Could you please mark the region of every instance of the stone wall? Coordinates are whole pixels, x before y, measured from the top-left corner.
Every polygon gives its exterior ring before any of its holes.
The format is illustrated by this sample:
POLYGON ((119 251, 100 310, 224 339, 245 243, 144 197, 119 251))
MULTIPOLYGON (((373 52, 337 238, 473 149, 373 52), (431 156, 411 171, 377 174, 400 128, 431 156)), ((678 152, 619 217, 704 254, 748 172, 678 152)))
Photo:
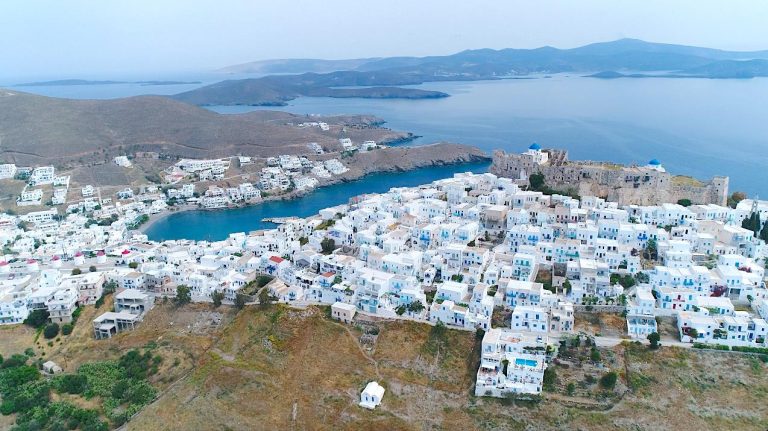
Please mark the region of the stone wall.
POLYGON ((681 199, 688 199, 695 204, 726 204, 728 192, 728 177, 715 177, 708 181, 703 182, 687 177, 675 177, 669 173, 636 166, 626 166, 605 162, 583 161, 568 161, 567 152, 560 150, 543 150, 550 154, 551 161, 542 165, 537 164, 527 154, 509 154, 502 151, 495 151, 493 155, 493 163, 490 169, 493 174, 518 180, 522 184, 527 184, 529 174, 542 173, 548 186, 555 189, 576 189, 581 196, 598 196, 620 204, 655 205, 663 203, 674 203, 681 199))

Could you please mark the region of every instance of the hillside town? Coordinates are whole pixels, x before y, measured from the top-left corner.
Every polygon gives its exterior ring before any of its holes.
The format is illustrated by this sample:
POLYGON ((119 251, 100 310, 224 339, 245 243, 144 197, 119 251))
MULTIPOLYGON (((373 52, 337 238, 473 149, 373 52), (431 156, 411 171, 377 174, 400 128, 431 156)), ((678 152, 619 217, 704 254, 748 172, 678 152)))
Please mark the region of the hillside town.
MULTIPOLYGON (((155 214, 177 204, 185 204, 206 209, 215 209, 260 202, 269 195, 281 195, 292 192, 307 192, 349 171, 348 167, 339 159, 358 152, 367 152, 383 147, 372 141, 365 141, 356 146, 349 138, 339 138, 339 151, 326 152, 323 147, 314 142, 307 144, 307 156, 285 154, 276 157, 260 158, 242 156, 214 159, 181 159, 165 169, 157 176, 156 181, 134 187, 126 187, 109 194, 103 194, 100 185, 86 184, 72 191, 70 175, 57 175, 55 166, 20 167, 13 164, 0 164, 0 180, 18 180, 24 182, 23 188, 16 198, 16 205, 21 211, 32 206, 33 219, 38 217, 39 207, 49 207, 48 213, 52 217, 57 216, 59 210, 68 213, 98 210, 94 215, 97 219, 119 213, 126 217, 133 215, 136 224, 144 213, 155 214), (234 162, 239 169, 262 166, 255 174, 227 175, 234 162)), ((129 170, 134 168, 131 156, 115 156, 112 163, 118 167, 129 170)))
MULTIPOLYGON (((0 215, 0 239, 4 245, 0 271, 0 324, 20 324, 35 310, 48 310, 51 322, 68 323, 79 306, 98 302, 106 291, 116 291, 113 309, 93 321, 94 338, 107 338, 136 327, 157 299, 175 296, 180 287, 188 288, 192 301, 211 302, 216 295, 226 303, 256 300, 253 284, 267 276, 266 288, 270 299, 298 306, 329 304, 333 318, 349 324, 357 313, 388 319, 405 319, 462 330, 483 331, 481 358, 475 389, 476 395, 502 397, 509 393, 540 394, 546 368, 563 338, 575 331, 575 312, 602 308, 626 316, 626 338, 642 340, 657 332, 657 316, 675 317, 681 343, 766 347, 768 295, 764 285, 767 230, 760 221, 768 219, 768 201, 741 200, 734 208, 712 204, 684 206, 673 202, 647 206, 617 204, 597 197, 572 197, 529 190, 517 180, 494 175, 465 173, 418 187, 391 189, 388 193, 358 196, 345 205, 323 209, 314 217, 285 219, 276 229, 232 234, 223 241, 151 241, 135 228, 137 219, 163 207, 141 199, 122 205, 84 204, 62 216, 54 209, 21 215, 0 215), (508 311, 508 320, 494 326, 494 313, 508 311)), ((212 176, 225 167, 218 162, 182 160, 170 170, 212 176)), ((282 157, 269 161, 271 172, 289 172, 304 164, 300 158, 282 157)), ((53 169, 31 175, 33 181, 55 181, 53 169)), ((171 198, 193 199, 193 189, 184 184, 176 193, 171 198)), ((321 168, 334 173, 334 163, 321 168)))

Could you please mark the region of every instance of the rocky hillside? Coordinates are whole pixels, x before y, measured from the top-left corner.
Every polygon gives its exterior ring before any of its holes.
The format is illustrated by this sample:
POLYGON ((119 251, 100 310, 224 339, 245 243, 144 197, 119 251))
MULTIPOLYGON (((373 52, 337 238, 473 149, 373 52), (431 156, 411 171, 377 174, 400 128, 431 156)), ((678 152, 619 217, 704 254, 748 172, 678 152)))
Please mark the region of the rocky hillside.
POLYGON ((58 165, 80 165, 109 160, 115 155, 151 151, 172 157, 211 157, 237 155, 262 156, 306 152, 307 142, 317 142, 326 147, 336 148, 342 128, 346 128, 345 136, 357 141, 371 139, 379 142, 407 138, 408 134, 396 132, 380 127, 381 120, 368 116, 349 116, 322 118, 313 117, 310 121, 324 121, 332 125, 329 131, 323 131, 316 127, 297 127, 299 123, 307 121, 307 117, 280 112, 260 111, 244 114, 224 115, 159 96, 145 96, 108 100, 75 100, 44 97, 11 90, 0 89, 0 159, 23 165, 40 165, 50 163, 58 165))

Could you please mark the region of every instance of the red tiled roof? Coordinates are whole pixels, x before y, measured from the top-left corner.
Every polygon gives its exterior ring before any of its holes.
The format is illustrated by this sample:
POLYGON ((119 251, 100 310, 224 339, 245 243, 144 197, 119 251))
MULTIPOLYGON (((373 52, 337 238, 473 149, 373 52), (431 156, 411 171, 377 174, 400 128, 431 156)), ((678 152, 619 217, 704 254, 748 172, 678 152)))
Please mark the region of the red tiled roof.
POLYGON ((284 259, 280 257, 276 256, 272 256, 268 259, 271 261, 276 263, 280 263, 284 261, 284 259))

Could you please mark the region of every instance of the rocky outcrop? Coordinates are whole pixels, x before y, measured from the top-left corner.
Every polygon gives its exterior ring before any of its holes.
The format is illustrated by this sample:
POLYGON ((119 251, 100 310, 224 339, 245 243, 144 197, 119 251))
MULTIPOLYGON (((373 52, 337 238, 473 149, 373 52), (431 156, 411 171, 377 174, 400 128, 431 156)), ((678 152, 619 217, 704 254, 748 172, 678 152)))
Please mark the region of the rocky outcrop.
POLYGON ((472 146, 452 143, 436 143, 434 144, 410 147, 392 147, 357 153, 343 162, 351 169, 340 177, 344 180, 352 180, 371 173, 380 172, 405 171, 423 167, 474 162, 491 161, 490 157, 480 149, 472 146))

